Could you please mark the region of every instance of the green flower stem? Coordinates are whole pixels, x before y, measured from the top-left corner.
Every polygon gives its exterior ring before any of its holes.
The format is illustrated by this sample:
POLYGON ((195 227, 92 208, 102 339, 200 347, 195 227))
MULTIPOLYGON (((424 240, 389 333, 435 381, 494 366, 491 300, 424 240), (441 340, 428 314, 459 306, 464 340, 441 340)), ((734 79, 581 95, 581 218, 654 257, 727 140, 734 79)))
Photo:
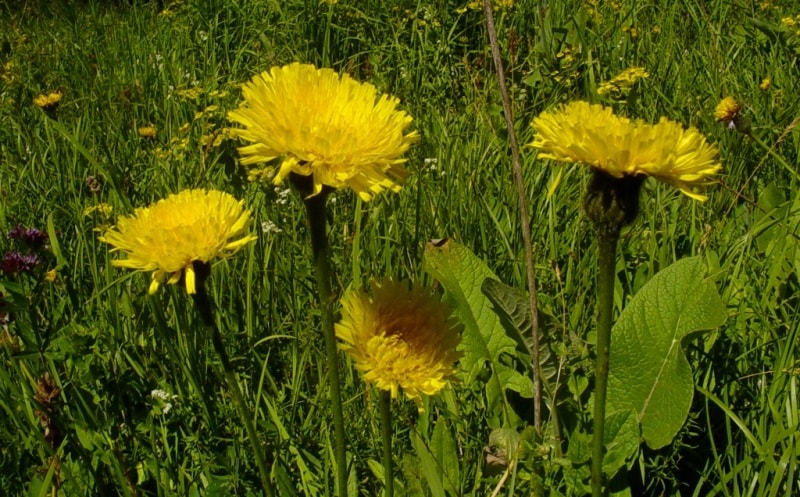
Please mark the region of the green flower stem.
POLYGON ((242 395, 220 332, 213 317, 213 312, 211 302, 205 287, 205 280, 210 272, 210 268, 207 264, 195 263, 195 270, 197 274, 196 293, 193 298, 205 326, 211 332, 213 345, 222 362, 225 378, 237 409, 241 418, 244 423, 247 434, 250 441, 259 471, 263 490, 267 497, 274 497, 275 493, 270 481, 269 472, 263 450, 259 442, 255 427, 249 411, 242 395))
POLYGON ((591 480, 592 497, 603 497, 603 485, 604 429, 607 388, 614 293, 617 242, 619 237, 619 231, 598 229, 599 268, 598 283, 598 303, 595 378, 591 480))
POLYGON ((327 215, 326 206, 328 191, 324 191, 304 199, 310 227, 313 259, 315 268, 321 313, 321 321, 327 356, 329 390, 334 423, 336 478, 337 485, 335 495, 344 496, 347 488, 346 444, 342 407, 337 347, 334 332, 333 309, 333 297, 330 280, 331 276, 329 257, 329 249, 326 230, 326 219, 327 215))
POLYGON ((393 467, 392 444, 392 429, 391 406, 391 395, 390 391, 381 390, 379 399, 381 420, 381 427, 383 447, 383 462, 385 486, 384 493, 384 497, 393 497, 393 467))

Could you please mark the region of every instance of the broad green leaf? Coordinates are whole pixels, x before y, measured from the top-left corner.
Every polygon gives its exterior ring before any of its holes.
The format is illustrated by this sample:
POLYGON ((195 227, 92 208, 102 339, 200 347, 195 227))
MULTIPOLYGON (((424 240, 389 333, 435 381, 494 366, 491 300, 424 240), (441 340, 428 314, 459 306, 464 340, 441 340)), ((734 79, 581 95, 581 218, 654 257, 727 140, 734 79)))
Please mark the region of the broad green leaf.
POLYGON ((691 369, 682 349, 682 343, 696 332, 716 328, 723 324, 726 318, 725 308, 713 283, 705 278, 705 268, 699 256, 678 261, 660 272, 638 292, 621 314, 612 331, 609 371, 608 398, 608 413, 632 409, 636 412, 644 441, 655 450, 670 443, 683 424, 690 409, 694 388, 691 369))
POLYGON ((466 372, 465 383, 472 383, 487 366, 491 372, 487 386, 488 411, 496 412, 501 402, 507 417, 509 411, 504 394, 505 389, 513 390, 529 398, 532 394, 531 380, 500 360, 503 355, 515 355, 516 344, 505 332, 498 316, 493 312, 491 302, 480 290, 486 278, 497 279, 491 270, 467 248, 451 241, 440 246, 428 243, 424 256, 424 269, 441 283, 445 290, 444 300, 453 307, 455 314, 464 325, 460 349, 464 354, 460 365, 466 372))
POLYGON ((603 472, 611 478, 621 468, 625 465, 627 460, 637 452, 640 443, 638 423, 635 411, 628 409, 607 414, 604 433, 604 443, 606 447, 606 453, 603 459, 603 472))

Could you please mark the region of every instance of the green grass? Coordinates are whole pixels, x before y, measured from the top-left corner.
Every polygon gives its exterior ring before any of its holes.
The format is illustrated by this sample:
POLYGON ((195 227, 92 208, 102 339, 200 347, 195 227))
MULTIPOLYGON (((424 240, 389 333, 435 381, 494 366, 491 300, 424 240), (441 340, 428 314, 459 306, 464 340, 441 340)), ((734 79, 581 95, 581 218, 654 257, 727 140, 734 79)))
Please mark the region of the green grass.
MULTIPOLYGON (((407 153, 410 178, 400 194, 384 194, 363 205, 347 190, 333 195, 330 234, 338 295, 359 277, 391 276, 431 282, 422 269, 423 248, 429 239, 450 237, 471 249, 508 285, 526 287, 522 238, 504 118, 481 10, 456 11, 467 3, 436 0, 341 0, 333 5, 313 0, 186 0, 161 6, 139 2, 13 1, 0 4, 0 232, 20 225, 48 230, 56 242, 37 271, 17 277, 0 276, 6 311, 13 317, 2 332, 0 381, 0 495, 259 495, 258 473, 244 429, 224 385, 221 365, 181 288, 168 287, 148 298, 146 276, 113 268, 107 246, 97 241, 97 229, 135 208, 188 187, 218 188, 244 199, 254 214, 258 241, 235 257, 213 265, 212 290, 241 389, 252 408, 280 495, 333 495, 332 432, 325 382, 326 369, 302 199, 272 186, 248 182, 233 141, 209 148, 200 138, 229 126, 224 114, 240 102, 238 84, 273 66, 300 60, 348 73, 398 97, 423 139, 407 153), (31 103, 37 94, 60 89, 65 93, 54 120, 31 103), (33 401, 38 381, 48 374, 60 390, 49 408, 33 401), (157 388, 176 396, 169 411, 149 394, 157 388), (38 412, 49 412, 55 439, 47 439, 38 412), (158 129, 154 141, 138 137, 137 127, 152 124, 158 129), (84 211, 103 202, 115 207, 111 217, 84 211), (191 87, 204 89, 195 99, 180 94, 191 87), (274 222, 280 233, 261 232, 266 221, 274 222), (46 271, 58 268, 53 283, 44 280, 46 271), (100 191, 92 192, 86 178, 96 178, 100 191), (194 120, 210 104, 219 108, 194 120)), ((800 258, 800 198, 797 193, 800 35, 780 21, 800 14, 792 1, 585 2, 517 0, 512 9, 495 12, 519 141, 531 142, 530 119, 556 104, 576 99, 598 100, 596 86, 632 65, 650 72, 625 102, 610 103, 618 112, 654 122, 662 116, 696 127, 719 146, 724 174, 702 205, 651 179, 644 185, 640 218, 622 234, 617 275, 617 312, 657 272, 684 256, 702 255, 730 313, 726 325, 687 346, 697 386, 690 420, 672 444, 655 452, 644 447, 615 483, 637 495, 785 496, 800 492, 797 269, 800 258), (757 135, 795 174, 753 140, 713 121, 714 106, 727 94, 738 98, 757 135)), ((565 452, 572 434, 589 426, 596 249, 593 232, 579 207, 589 174, 570 165, 553 197, 545 195, 556 170, 525 148, 523 169, 531 217, 543 333, 560 344, 561 376, 576 382, 561 403, 565 452)), ((394 403, 396 476, 399 495, 490 495, 501 479, 484 464, 484 449, 500 415, 487 409, 481 381, 450 386, 422 415, 405 399, 394 403)), ((373 472, 382 451, 375 398, 343 355, 346 430, 349 436, 350 495, 380 495, 383 480, 373 472)), ((551 495, 581 494, 547 439, 536 442, 499 495, 529 495, 534 479, 551 495)), ((529 416, 527 399, 514 399, 521 416, 529 416)), ((2 236, 1 252, 19 249, 2 236)))

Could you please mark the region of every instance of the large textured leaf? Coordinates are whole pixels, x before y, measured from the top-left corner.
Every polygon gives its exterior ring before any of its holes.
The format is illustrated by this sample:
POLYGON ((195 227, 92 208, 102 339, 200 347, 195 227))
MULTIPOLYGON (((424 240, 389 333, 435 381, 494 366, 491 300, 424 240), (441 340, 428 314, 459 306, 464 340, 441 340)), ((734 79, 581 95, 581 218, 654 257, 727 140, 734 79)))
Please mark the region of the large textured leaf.
POLYGON ((657 274, 634 297, 621 314, 612 331, 608 392, 608 413, 631 409, 636 412, 644 440, 652 448, 656 449, 669 444, 683 424, 690 409, 694 388, 691 369, 682 349, 682 343, 694 332, 716 328, 723 324, 726 318, 725 308, 713 283, 705 278, 705 268, 700 257, 692 257, 677 262, 657 274))
POLYGON ((486 278, 497 279, 491 270, 467 248, 451 241, 439 246, 429 243, 424 253, 424 269, 441 283, 445 290, 444 300, 452 306, 456 315, 465 326, 460 347, 464 354, 460 364, 466 372, 465 383, 472 383, 487 366, 490 372, 486 389, 490 412, 502 404, 507 407, 504 392, 507 388, 527 397, 532 397, 532 381, 526 376, 521 374, 501 360, 504 355, 515 355, 515 342, 507 336, 497 315, 493 312, 491 303, 481 291, 481 285, 486 278))

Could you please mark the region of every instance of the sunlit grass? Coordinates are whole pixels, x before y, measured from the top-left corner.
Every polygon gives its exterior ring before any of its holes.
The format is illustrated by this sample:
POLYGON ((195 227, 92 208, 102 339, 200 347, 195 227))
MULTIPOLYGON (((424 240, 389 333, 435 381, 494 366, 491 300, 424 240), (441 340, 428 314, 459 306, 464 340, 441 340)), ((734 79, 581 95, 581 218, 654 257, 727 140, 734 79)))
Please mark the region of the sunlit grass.
MULTIPOLYGON (((314 0, 273 1, 75 2, 4 2, 0 7, 0 254, 21 249, 4 235, 17 225, 47 230, 56 241, 33 272, 15 277, 0 274, 0 287, 11 319, 0 331, 0 444, 0 495, 41 495, 56 480, 63 495, 244 495, 259 488, 257 470, 233 404, 224 392, 221 366, 206 336, 193 332, 193 311, 178 288, 147 298, 148 276, 115 269, 97 230, 139 207, 187 188, 216 188, 246 200, 259 239, 234 258, 214 264, 211 291, 242 391, 253 408, 280 495, 330 495, 334 473, 322 343, 302 201, 282 188, 248 182, 233 140, 225 139, 226 113, 241 102, 240 85, 257 72, 295 61, 331 67, 398 97, 422 139, 407 152, 409 177, 402 192, 361 203, 347 190, 332 194, 329 237, 338 273, 337 301, 347 287, 381 275, 433 283, 422 270, 422 253, 428 240, 449 237, 470 248, 506 283, 525 288, 521 232, 503 115, 480 10, 456 11, 468 3, 418 0, 318 2, 314 0), (49 406, 33 400, 45 372, 60 391, 49 406), (33 104, 36 96, 61 91, 58 107, 47 112, 33 104), (84 211, 102 203, 113 207, 113 214, 84 211), (38 410, 53 420, 49 437, 38 410), (154 127, 154 137, 140 137, 139 127, 154 127), (150 394, 157 389, 169 393, 167 402, 150 394), (363 281, 352 281, 354 260, 363 281)), ((549 2, 519 0, 496 15, 520 143, 531 142, 530 119, 558 103, 581 99, 610 105, 620 114, 655 122, 662 116, 695 127, 719 147, 723 174, 704 205, 687 202, 673 189, 647 180, 639 220, 621 234, 616 311, 658 271, 684 256, 703 255, 731 315, 724 327, 687 346, 698 384, 720 402, 696 392, 691 422, 667 449, 642 452, 624 481, 636 495, 782 495, 798 491, 797 302, 800 208, 795 177, 754 140, 715 121, 714 108, 724 96, 736 97, 756 136, 793 168, 800 167, 797 88, 800 36, 780 19, 800 14, 792 2, 549 2), (599 86, 631 66, 649 72, 622 101, 598 95, 599 86)), ((559 166, 537 162, 532 151, 523 150, 544 335, 560 344, 561 378, 575 378, 562 401, 565 432, 585 423, 591 389, 589 344, 593 339, 595 246, 579 204, 589 177, 582 168, 566 166, 558 189, 547 195, 559 166)), ((483 384, 454 384, 421 415, 412 401, 394 404, 397 493, 411 495, 489 495, 501 479, 484 461, 495 413, 485 412, 483 384)), ((361 495, 378 495, 384 487, 377 472, 381 441, 372 394, 342 356, 345 414, 353 474, 361 495)), ((519 492, 532 470, 540 471, 543 486, 568 493, 562 468, 545 439, 522 464, 514 482, 519 492)), ((516 399, 520 417, 529 416, 527 400, 516 399)), ((510 480, 500 495, 512 495, 510 480)))

